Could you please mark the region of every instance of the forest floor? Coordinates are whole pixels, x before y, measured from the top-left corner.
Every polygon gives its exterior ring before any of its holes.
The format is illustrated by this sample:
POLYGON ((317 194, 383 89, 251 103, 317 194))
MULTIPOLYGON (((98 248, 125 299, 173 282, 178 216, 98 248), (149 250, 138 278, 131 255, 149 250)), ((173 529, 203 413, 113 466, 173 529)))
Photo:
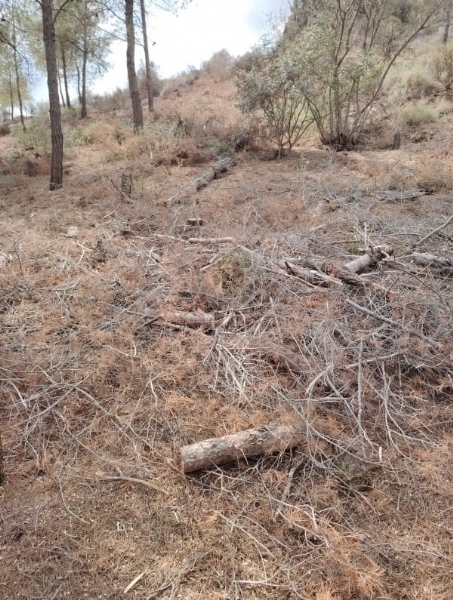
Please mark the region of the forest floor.
POLYGON ((437 122, 403 134, 401 149, 366 149, 338 153, 319 147, 314 137, 283 160, 272 160, 268 149, 253 147, 235 153, 236 165, 198 191, 194 183, 242 128, 231 83, 205 78, 156 102, 156 114, 140 137, 131 135, 126 109, 96 114, 85 124, 66 118, 67 145, 64 189, 48 192, 48 154, 26 150, 20 132, 0 138, 0 417, 6 479, 0 487, 0 596, 5 600, 109 598, 162 599, 451 600, 453 585, 453 225, 444 226, 453 213, 453 114, 445 114, 437 122), (280 424, 300 424, 305 441, 294 449, 184 475, 179 467, 180 446, 256 427, 280 424), (376 245, 393 248, 363 273, 349 276, 344 265, 376 245), (122 173, 132 177, 131 199, 120 193, 122 173), (424 262, 416 255, 430 253, 444 260, 424 262))

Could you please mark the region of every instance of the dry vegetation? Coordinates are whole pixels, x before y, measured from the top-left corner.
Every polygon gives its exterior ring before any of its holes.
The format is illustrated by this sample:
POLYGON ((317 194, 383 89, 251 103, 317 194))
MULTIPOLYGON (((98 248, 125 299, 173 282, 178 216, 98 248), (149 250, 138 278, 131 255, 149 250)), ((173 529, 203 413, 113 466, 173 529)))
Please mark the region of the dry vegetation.
MULTIPOLYGON (((316 147, 314 138, 283 161, 267 160, 270 152, 251 147, 257 143, 235 108, 233 83, 205 76, 156 100, 156 114, 139 137, 131 135, 127 109, 98 113, 86 124, 66 116, 67 164, 64 192, 47 191, 47 146, 31 152, 20 134, 1 137, 0 313, 1 321, 0 411, 6 481, 0 488, 1 598, 108 598, 165 599, 450 600, 453 586, 453 413, 452 224, 442 227, 453 212, 453 115, 442 110, 422 124, 404 123, 401 149, 335 153, 316 147), (277 423, 301 423, 305 442, 291 451, 183 476, 178 465, 179 447, 199 440, 277 423), (342 266, 370 245, 391 245, 395 252, 361 275, 349 277, 342 266), (215 157, 236 152, 236 166, 197 192, 192 185, 215 157), (442 266, 415 264, 414 249, 447 259, 442 266), (193 327, 177 314, 212 315, 213 326, 193 327), (132 202, 117 191, 123 172, 133 176, 132 202), (190 238, 234 238, 234 242, 200 244, 190 238), (303 267, 319 275, 319 284, 299 277, 303 267)), ((401 108, 369 135, 377 148, 389 146, 401 108)))

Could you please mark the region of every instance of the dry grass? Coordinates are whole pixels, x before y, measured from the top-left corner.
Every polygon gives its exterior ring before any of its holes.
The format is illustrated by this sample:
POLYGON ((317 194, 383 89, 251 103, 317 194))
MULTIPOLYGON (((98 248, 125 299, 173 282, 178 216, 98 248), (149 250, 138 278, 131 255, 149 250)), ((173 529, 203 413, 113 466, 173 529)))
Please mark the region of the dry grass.
MULTIPOLYGON (((63 192, 49 194, 45 177, 10 174, 12 185, 2 195, 0 237, 1 338, 0 409, 7 481, 0 489, 1 598, 130 598, 366 600, 449 600, 452 586, 452 452, 453 332, 451 275, 411 263, 412 244, 443 223, 453 210, 450 173, 451 115, 443 115, 432 127, 433 138, 389 152, 334 153, 307 147, 283 162, 263 161, 260 152, 237 155, 238 166, 197 193, 189 183, 208 168, 188 159, 171 162, 177 147, 147 147, 165 137, 176 114, 193 127, 182 140, 198 145, 210 118, 218 118, 220 132, 241 123, 235 110, 220 112, 233 92, 228 82, 217 85, 200 80, 182 97, 157 101, 158 118, 142 136, 131 136, 120 117, 89 125, 94 141, 71 146, 71 168, 63 192), (305 426, 306 442, 293 452, 250 460, 184 477, 177 466, 180 445, 252 427, 297 420, 305 426), (363 276, 373 286, 314 287, 275 268, 278 259, 293 258, 299 265, 328 270, 345 263, 369 243, 393 245, 396 256, 363 276), (176 325, 156 316, 177 310, 213 314, 213 331, 176 325), (383 192, 411 191, 429 176, 440 178, 433 194, 407 200, 383 192), (121 173, 133 174, 133 204, 123 201, 110 181, 119 185, 121 173), (233 236, 238 244, 202 245, 189 243, 189 237, 233 236), (205 225, 190 227, 186 220, 200 217, 205 225)), ((432 236, 420 249, 452 259, 451 225, 432 236)))

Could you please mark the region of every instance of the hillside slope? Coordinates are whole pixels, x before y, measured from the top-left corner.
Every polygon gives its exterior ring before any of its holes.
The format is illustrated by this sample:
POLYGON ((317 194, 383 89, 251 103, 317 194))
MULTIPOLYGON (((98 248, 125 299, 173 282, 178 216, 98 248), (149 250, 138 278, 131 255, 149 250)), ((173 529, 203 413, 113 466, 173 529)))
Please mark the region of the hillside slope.
POLYGON ((453 549, 453 413, 452 224, 445 224, 453 213, 453 115, 418 129, 417 143, 406 134, 400 149, 335 153, 316 146, 314 137, 283 161, 268 160, 272 154, 249 136, 247 149, 235 153, 236 165, 198 191, 193 181, 211 170, 212 160, 231 149, 245 130, 231 83, 206 77, 156 103, 157 117, 149 121, 142 136, 131 135, 127 109, 97 113, 85 124, 66 117, 67 166, 64 190, 48 193, 45 138, 35 123, 39 158, 26 151, 21 136, 0 138, 2 164, 0 218, 0 411, 6 481, 0 488, 1 598, 160 598, 183 599, 438 600, 451 598, 453 549), (275 423, 299 423, 304 432, 304 442, 290 452, 245 460, 184 477, 177 462, 181 445, 275 423), (371 247, 387 247, 387 253, 356 276, 344 266, 371 247), (119 192, 123 173, 132 178, 132 199, 119 192), (413 252, 441 257, 444 263, 418 258, 413 252), (187 314, 202 321, 207 316, 207 326, 193 326, 187 314))

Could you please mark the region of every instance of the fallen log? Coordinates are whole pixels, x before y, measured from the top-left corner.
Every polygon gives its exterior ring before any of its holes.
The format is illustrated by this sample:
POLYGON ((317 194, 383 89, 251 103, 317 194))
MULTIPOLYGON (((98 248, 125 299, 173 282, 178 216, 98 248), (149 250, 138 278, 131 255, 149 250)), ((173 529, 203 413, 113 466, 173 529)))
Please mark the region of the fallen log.
POLYGON ((204 222, 202 218, 198 218, 188 218, 187 221, 187 225, 192 226, 203 226, 204 224, 204 222))
POLYGON ((378 246, 371 249, 366 253, 345 264, 344 268, 353 273, 359 273, 368 267, 373 267, 384 258, 387 258, 393 254, 393 247, 386 245, 378 246))
POLYGON ((184 473, 188 473, 218 465, 226 464, 241 458, 256 456, 281 452, 298 445, 303 441, 302 428, 295 426, 289 426, 280 425, 247 430, 242 432, 217 438, 213 438, 182 447, 180 451, 181 468, 184 473))
POLYGON ((286 260, 278 260, 276 264, 280 268, 284 270, 289 274, 301 279, 314 285, 327 285, 330 283, 335 283, 334 280, 327 275, 319 271, 312 269, 301 267, 295 264, 288 259, 286 260))
POLYGON ((203 188, 207 186, 211 181, 217 178, 222 174, 226 172, 228 169, 236 164, 235 160, 231 158, 227 157, 227 158, 220 159, 211 165, 210 170, 206 172, 198 178, 193 181, 193 185, 196 191, 198 191, 203 188))
POLYGON ((453 263, 450 259, 443 257, 438 256, 430 253, 425 253, 413 252, 412 257, 414 263, 420 266, 429 266, 438 268, 443 269, 447 268, 449 271, 453 267, 453 263))
POLYGON ((214 318, 213 314, 201 312, 192 313, 180 311, 172 311, 170 312, 163 312, 158 316, 165 322, 178 325, 182 325, 192 327, 199 327, 212 328, 214 325, 214 318))

